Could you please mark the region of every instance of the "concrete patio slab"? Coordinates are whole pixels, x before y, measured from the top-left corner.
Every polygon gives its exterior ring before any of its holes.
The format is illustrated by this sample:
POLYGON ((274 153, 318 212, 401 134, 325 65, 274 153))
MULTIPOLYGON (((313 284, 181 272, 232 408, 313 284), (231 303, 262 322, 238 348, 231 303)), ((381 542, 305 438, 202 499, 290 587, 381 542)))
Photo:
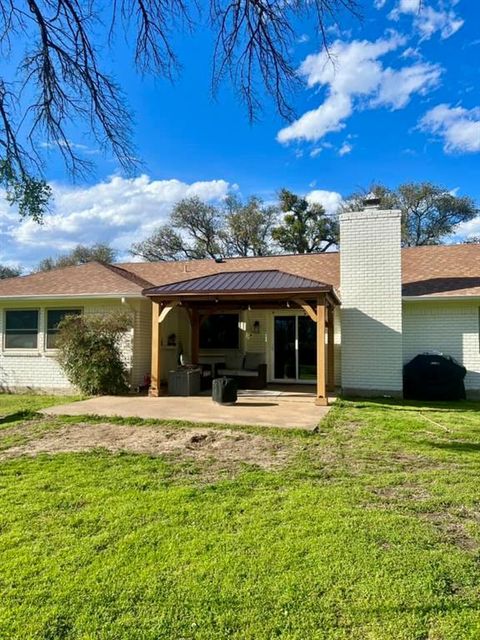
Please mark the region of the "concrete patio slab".
POLYGON ((254 425, 284 428, 297 428, 314 431, 322 418, 327 414, 331 407, 315 406, 313 394, 308 394, 296 392, 288 393, 267 390, 263 392, 240 392, 237 404, 230 406, 220 405, 213 402, 210 396, 173 397, 167 396, 162 397, 104 396, 47 408, 42 411, 45 415, 95 415, 111 417, 136 417, 144 419, 165 420, 178 420, 199 423, 217 423, 233 425, 254 425))

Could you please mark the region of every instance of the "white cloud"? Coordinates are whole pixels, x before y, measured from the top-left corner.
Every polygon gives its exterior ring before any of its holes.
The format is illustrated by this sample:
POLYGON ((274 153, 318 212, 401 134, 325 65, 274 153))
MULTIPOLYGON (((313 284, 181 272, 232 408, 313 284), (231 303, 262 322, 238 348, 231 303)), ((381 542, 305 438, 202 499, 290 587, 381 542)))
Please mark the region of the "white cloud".
POLYGON ((390 19, 394 20, 398 20, 402 14, 411 15, 413 18, 414 27, 418 30, 422 40, 429 40, 435 33, 439 32, 442 39, 447 39, 456 33, 464 25, 464 20, 457 15, 452 7, 457 4, 457 0, 442 0, 437 4, 438 8, 420 2, 420 0, 400 0, 397 5, 389 14, 390 19))
POLYGON ((347 142, 344 142, 338 151, 338 155, 342 157, 346 155, 350 154, 353 149, 353 146, 347 142))
POLYGON ((307 202, 321 204, 324 208, 327 214, 332 215, 337 213, 343 198, 339 193, 334 191, 320 190, 316 189, 309 192, 306 196, 307 202))
POLYGON ((15 259, 27 266, 37 264, 42 257, 67 251, 79 243, 90 244, 97 242, 108 242, 125 257, 132 243, 142 239, 152 231, 154 227, 164 222, 173 205, 184 197, 196 196, 212 202, 224 198, 230 188, 237 188, 223 180, 200 181, 189 184, 178 180, 153 180, 145 174, 137 178, 128 179, 115 176, 94 185, 82 187, 70 187, 62 185, 53 185, 54 199, 52 212, 41 226, 30 220, 20 220, 14 210, 8 206, 4 198, 0 196, 0 263, 15 259))
POLYGON ((377 96, 373 98, 371 104, 375 106, 380 105, 384 105, 389 106, 393 109, 400 109, 406 106, 411 98, 412 94, 417 93, 424 95, 433 87, 437 86, 441 75, 441 70, 439 66, 427 63, 419 63, 412 66, 403 68, 397 71, 390 68, 384 70, 381 84, 380 84, 377 96))
POLYGON ((380 60, 384 55, 397 49, 405 43, 404 38, 394 33, 387 38, 383 38, 374 42, 356 40, 348 43, 337 40, 332 46, 329 53, 323 51, 317 54, 308 56, 301 65, 300 72, 305 78, 308 87, 322 86, 326 88, 326 98, 318 108, 308 111, 290 125, 278 132, 277 140, 282 143, 297 140, 317 141, 329 133, 339 131, 345 128, 345 122, 352 114, 355 108, 373 108, 381 106, 397 109, 404 107, 414 93, 425 93, 438 84, 442 71, 441 66, 427 63, 419 63, 397 69, 385 68, 380 60))
POLYGON ((419 126, 421 130, 434 134, 443 140, 444 150, 450 153, 456 152, 471 153, 480 152, 480 106, 469 110, 460 106, 456 107, 452 107, 447 104, 440 104, 426 113, 420 122, 419 126))
POLYGON ((56 150, 60 147, 69 148, 74 152, 78 152, 90 155, 96 154, 100 153, 100 149, 91 147, 87 145, 71 141, 57 140, 56 142, 46 141, 40 142, 39 147, 49 150, 56 150))

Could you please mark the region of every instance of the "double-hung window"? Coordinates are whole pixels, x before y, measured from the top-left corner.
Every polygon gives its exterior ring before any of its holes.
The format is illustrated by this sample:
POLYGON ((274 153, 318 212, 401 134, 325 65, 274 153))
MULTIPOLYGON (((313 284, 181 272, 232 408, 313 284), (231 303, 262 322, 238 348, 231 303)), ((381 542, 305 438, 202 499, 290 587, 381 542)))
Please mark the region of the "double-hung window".
POLYGON ((66 317, 72 315, 81 315, 81 309, 51 309, 47 311, 47 320, 46 343, 46 349, 55 349, 56 347, 57 336, 59 331, 58 327, 61 321, 66 317))
POLYGON ((24 309, 20 310, 7 310, 5 313, 5 349, 38 349, 38 336, 39 314, 38 310, 32 309, 24 309))

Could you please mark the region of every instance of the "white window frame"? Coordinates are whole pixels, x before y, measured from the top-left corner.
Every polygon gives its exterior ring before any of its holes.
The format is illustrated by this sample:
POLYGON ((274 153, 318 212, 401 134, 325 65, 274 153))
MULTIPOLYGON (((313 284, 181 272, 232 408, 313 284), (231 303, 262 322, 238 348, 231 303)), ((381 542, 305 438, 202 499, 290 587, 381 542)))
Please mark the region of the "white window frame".
POLYGON ((45 352, 51 353, 59 350, 54 347, 48 348, 48 315, 49 311, 79 311, 79 315, 83 315, 84 311, 83 307, 76 306, 74 307, 56 306, 58 307, 46 307, 44 310, 44 347, 45 352))
POLYGON ((2 334, 3 350, 7 353, 36 353, 40 350, 39 343, 39 339, 41 332, 41 310, 37 307, 24 307, 22 308, 8 308, 4 309, 3 318, 3 336, 2 334), (10 312, 21 312, 24 311, 35 311, 37 314, 37 338, 35 347, 7 347, 7 314, 10 312))

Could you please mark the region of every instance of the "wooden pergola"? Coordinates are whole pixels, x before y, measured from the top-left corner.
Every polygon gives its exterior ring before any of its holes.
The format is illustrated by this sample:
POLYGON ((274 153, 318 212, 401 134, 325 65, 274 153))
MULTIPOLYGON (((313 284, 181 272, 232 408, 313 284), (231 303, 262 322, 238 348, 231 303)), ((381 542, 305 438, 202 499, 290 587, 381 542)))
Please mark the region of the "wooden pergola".
POLYGON ((340 304, 332 286, 306 278, 278 271, 250 271, 221 273, 146 289, 143 294, 152 300, 151 382, 149 395, 157 397, 160 393, 161 371, 161 327, 163 321, 171 310, 177 307, 184 308, 189 317, 191 329, 191 363, 199 363, 200 316, 246 310, 300 308, 316 323, 317 376, 316 403, 320 405, 328 405, 328 392, 334 389, 334 308, 340 304))

